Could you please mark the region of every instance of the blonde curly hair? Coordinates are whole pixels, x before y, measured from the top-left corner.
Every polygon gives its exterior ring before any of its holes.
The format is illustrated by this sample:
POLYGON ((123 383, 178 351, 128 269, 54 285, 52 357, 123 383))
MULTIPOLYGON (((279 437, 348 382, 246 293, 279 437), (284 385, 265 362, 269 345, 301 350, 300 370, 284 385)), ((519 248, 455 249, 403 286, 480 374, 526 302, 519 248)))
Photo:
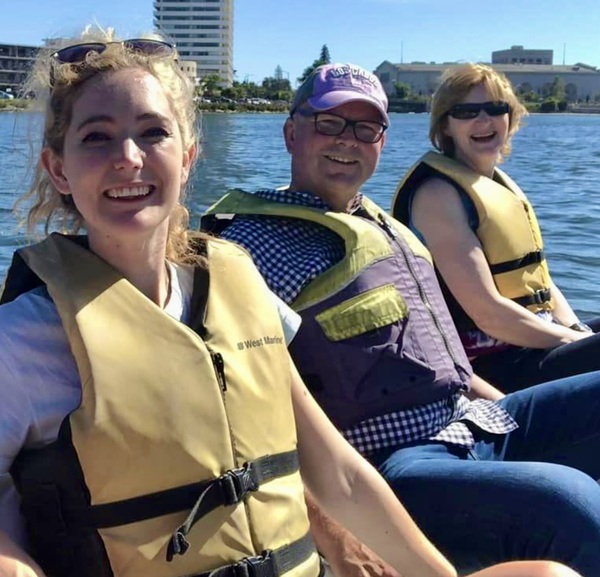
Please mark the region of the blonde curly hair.
MULTIPOLYGON (((100 42, 108 45, 102 52, 89 51, 81 63, 59 63, 53 56, 57 50, 56 46, 40 50, 24 87, 25 94, 35 94, 35 105, 44 112, 44 122, 42 146, 60 156, 63 152, 65 136, 72 118, 73 107, 85 83, 95 75, 131 68, 139 68, 155 76, 161 84, 169 101, 180 130, 184 150, 200 146, 192 84, 178 66, 176 51, 160 56, 146 55, 117 40, 113 30, 87 27, 80 39, 62 42, 60 48, 84 42, 100 42)), ((53 185, 40 160, 38 159, 30 188, 16 204, 17 212, 24 203, 29 206, 24 222, 29 235, 35 235, 41 224, 46 235, 53 227, 64 233, 78 233, 84 226, 83 218, 70 197, 64 197, 53 185)), ((173 262, 199 264, 204 262, 204 258, 198 255, 198 241, 207 238, 203 233, 189 231, 189 213, 183 202, 185 195, 182 189, 179 201, 169 217, 169 230, 166 257, 173 262)), ((161 40, 156 34, 145 38, 161 40)))

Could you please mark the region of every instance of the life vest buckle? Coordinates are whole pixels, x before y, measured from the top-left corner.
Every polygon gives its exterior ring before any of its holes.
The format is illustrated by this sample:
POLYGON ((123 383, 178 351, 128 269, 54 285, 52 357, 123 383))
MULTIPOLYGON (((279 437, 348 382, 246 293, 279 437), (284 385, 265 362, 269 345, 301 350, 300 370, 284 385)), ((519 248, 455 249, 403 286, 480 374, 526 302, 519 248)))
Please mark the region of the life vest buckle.
POLYGON ((532 295, 535 304, 543 304, 550 300, 550 289, 541 289, 537 291, 532 295))
POLYGON ((246 463, 243 467, 227 471, 219 480, 219 483, 224 496, 223 503, 226 505, 232 505, 240 503, 247 493, 253 491, 257 491, 259 487, 259 483, 252 467, 252 463, 246 463))
POLYGON ((233 572, 233 577, 277 577, 279 573, 276 562, 271 550, 265 550, 262 555, 244 558, 232 566, 233 572))
POLYGON ((530 306, 540 306, 550 301, 552 297, 550 288, 543 288, 538 290, 533 293, 520 297, 512 299, 518 304, 525 307, 530 306))

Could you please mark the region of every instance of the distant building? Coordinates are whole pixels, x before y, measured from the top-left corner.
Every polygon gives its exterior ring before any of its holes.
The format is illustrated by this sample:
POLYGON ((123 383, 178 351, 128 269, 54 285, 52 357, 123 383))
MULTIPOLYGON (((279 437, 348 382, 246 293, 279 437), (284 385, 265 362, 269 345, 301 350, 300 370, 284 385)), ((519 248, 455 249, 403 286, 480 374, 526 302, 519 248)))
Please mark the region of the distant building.
POLYGON ((9 44, 0 44, 0 90, 5 91, 8 89, 13 93, 17 94, 27 75, 35 57, 40 47, 9 44))
POLYGON ((154 0, 154 24, 158 31, 176 44, 181 59, 196 62, 198 77, 202 78, 211 75, 219 75, 223 86, 231 86, 233 79, 233 0, 154 0))
MULTIPOLYGON (((557 76, 564 81, 568 101, 570 102, 592 100, 600 94, 600 71, 595 67, 583 64, 567 65, 529 64, 490 64, 494 69, 505 74, 511 82, 515 90, 523 92, 533 91, 543 96, 557 76)), ((428 64, 419 63, 409 64, 394 64, 388 61, 383 61, 374 71, 382 83, 386 92, 390 96, 395 95, 395 83, 400 82, 409 85, 413 93, 427 96, 433 94, 439 83, 441 75, 447 68, 460 65, 460 63, 428 64)))
MULTIPOLYGON (((17 96, 38 52, 43 47, 6 44, 0 44, 0 90, 4 91, 8 90, 17 96)), ((178 63, 180 68, 193 82, 197 83, 198 76, 197 69, 197 63, 194 61, 184 60, 180 58, 178 63)), ((65 39, 61 38, 52 38, 50 39, 45 39, 43 48, 50 48, 54 47, 57 49, 64 45, 65 39)))
POLYGON ((179 66, 182 72, 191 80, 193 84, 197 85, 199 80, 197 70, 197 62, 190 60, 181 60, 181 58, 178 62, 179 66))
POLYGON ((524 49, 523 46, 517 45, 507 49, 492 52, 492 64, 515 64, 538 65, 553 65, 553 51, 544 49, 524 49))

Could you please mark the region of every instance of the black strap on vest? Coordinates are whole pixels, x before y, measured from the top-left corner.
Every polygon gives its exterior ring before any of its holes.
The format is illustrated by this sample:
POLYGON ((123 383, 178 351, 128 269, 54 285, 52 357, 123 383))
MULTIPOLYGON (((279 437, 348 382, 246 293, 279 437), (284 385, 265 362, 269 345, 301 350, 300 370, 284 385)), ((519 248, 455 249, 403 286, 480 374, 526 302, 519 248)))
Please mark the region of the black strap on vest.
MULTIPOLYGON (((495 275, 520 269, 533 264, 538 264, 544 260, 544 254, 542 250, 531 252, 521 258, 492 265, 490 265, 490 269, 493 275, 495 275)), ((541 305, 551 300, 551 292, 549 288, 539 290, 532 294, 512 299, 516 303, 524 307, 535 305, 541 305)))
POLYGON ((290 544, 281 547, 273 551, 267 549, 262 555, 244 558, 233 564, 195 575, 190 577, 278 577, 307 560, 316 548, 309 532, 305 536, 290 544))
POLYGON ((540 305, 545 303, 551 300, 551 289, 541 289, 530 295, 527 295, 513 299, 512 300, 518 304, 525 307, 532 305, 540 305))
MULTIPOLYGON (((117 502, 83 507, 70 507, 60 502, 56 487, 51 484, 39 488, 27 503, 28 509, 42 513, 42 519, 55 519, 61 521, 61 527, 57 526, 53 530, 73 531, 90 530, 123 525, 191 509, 195 517, 189 528, 198 520, 219 506, 226 506, 239 503, 248 492, 256 491, 260 485, 272 479, 296 472, 299 468, 297 452, 295 451, 266 456, 245 464, 243 467, 228 471, 217 478, 170 489, 117 502)), ((53 528, 50 523, 46 528, 49 530, 53 528)))
MULTIPOLYGON (((192 309, 190 315, 189 325, 204 341, 207 336, 207 332, 204 324, 205 320, 210 284, 210 278, 209 263, 207 259, 205 267, 199 266, 194 269, 194 275, 192 299, 192 309)), ((207 246, 205 241, 198 239, 195 246, 195 250, 197 254, 207 257, 207 246)))
POLYGON ((175 555, 183 555, 189 547, 186 537, 196 522, 219 505, 227 506, 239 503, 247 493, 258 490, 259 486, 263 483, 274 478, 288 475, 299 470, 298 453, 294 450, 289 452, 263 457, 247 464, 242 468, 229 471, 215 480, 195 485, 194 494, 196 498, 192 504, 191 510, 185 521, 173 534, 168 546, 166 555, 167 561, 171 561, 175 555))
POLYGON ((533 251, 518 259, 490 265, 490 269, 493 275, 504 273, 519 269, 534 264, 538 264, 545 259, 543 251, 533 251))

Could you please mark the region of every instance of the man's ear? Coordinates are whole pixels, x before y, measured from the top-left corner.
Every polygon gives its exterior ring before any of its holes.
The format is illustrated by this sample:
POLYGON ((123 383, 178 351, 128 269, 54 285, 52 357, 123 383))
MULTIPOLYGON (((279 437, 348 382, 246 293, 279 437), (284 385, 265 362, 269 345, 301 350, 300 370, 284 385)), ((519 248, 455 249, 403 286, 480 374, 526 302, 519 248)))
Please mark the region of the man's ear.
POLYGON ((291 117, 288 117, 285 122, 283 127, 283 131, 284 139, 287 151, 291 154, 293 150, 295 142, 296 136, 296 129, 294 121, 291 117))
POLYGON ((54 186, 58 191, 60 193, 64 195, 70 195, 71 191, 69 183, 63 169, 63 163, 62 158, 49 148, 44 148, 41 153, 41 161, 43 166, 54 186))

